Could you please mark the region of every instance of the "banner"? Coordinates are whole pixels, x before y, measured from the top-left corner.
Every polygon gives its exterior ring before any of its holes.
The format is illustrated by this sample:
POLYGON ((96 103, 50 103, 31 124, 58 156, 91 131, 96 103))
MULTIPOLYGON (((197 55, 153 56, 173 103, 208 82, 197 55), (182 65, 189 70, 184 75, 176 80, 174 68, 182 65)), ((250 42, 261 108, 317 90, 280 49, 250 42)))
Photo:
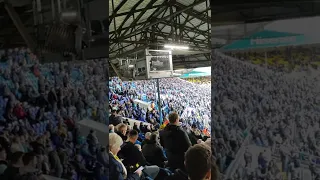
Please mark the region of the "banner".
POLYGON ((230 44, 223 47, 222 46, 222 50, 246 50, 258 48, 272 48, 280 46, 288 46, 305 44, 305 36, 301 34, 297 34, 282 32, 264 30, 256 33, 243 39, 234 42, 230 44))

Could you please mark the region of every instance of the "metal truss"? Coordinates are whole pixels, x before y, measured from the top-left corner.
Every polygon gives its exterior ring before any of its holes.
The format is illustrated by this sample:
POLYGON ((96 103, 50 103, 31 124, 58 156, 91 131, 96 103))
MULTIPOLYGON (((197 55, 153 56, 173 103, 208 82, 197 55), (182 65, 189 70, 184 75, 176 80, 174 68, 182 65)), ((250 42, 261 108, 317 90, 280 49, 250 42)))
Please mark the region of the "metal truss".
POLYGON ((172 0, 168 1, 164 0, 160 5, 158 0, 151 0, 140 9, 145 0, 139 0, 132 4, 132 1, 126 0, 111 0, 112 4, 111 11, 109 18, 109 40, 110 44, 109 49, 110 58, 111 62, 115 64, 117 63, 114 59, 121 57, 139 56, 141 51, 143 52, 146 47, 153 48, 160 47, 166 43, 180 43, 187 44, 190 48, 190 50, 198 53, 191 55, 176 55, 173 60, 174 65, 189 64, 190 67, 194 67, 196 62, 201 66, 206 66, 210 65, 210 53, 211 45, 210 41, 211 37, 210 0, 195 0, 185 4, 184 1, 172 0), (125 8, 130 10, 123 12, 119 12, 119 10, 125 8))

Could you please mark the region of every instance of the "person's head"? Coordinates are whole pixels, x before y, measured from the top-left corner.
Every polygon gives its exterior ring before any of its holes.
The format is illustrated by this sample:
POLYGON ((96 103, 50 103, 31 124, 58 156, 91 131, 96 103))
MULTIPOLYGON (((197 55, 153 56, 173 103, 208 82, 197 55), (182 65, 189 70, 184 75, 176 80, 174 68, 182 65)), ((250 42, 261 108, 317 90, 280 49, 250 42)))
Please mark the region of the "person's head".
POLYGON ((139 149, 137 150, 142 151, 141 146, 142 145, 136 144, 134 145, 139 149))
POLYGON ((111 123, 109 126, 109 132, 114 132, 114 127, 111 123))
POLYGON ((19 136, 15 136, 12 140, 13 143, 20 143, 20 137, 19 136))
POLYGON ((24 166, 26 166, 35 167, 37 163, 37 158, 35 153, 31 152, 24 154, 22 158, 24 166))
POLYGON ((114 155, 118 155, 117 154, 121 149, 121 145, 123 144, 123 140, 122 139, 118 134, 114 133, 109 133, 109 149, 114 155))
POLYGON ((118 125, 117 126, 117 131, 123 135, 126 135, 128 127, 126 124, 122 123, 118 125))
POLYGON ((106 147, 104 146, 102 146, 100 150, 102 152, 106 152, 106 147))
POLYGON ((129 141, 133 143, 135 143, 137 141, 138 137, 138 132, 135 130, 131 130, 128 135, 129 137, 129 141))
POLYGON ((90 134, 95 135, 95 131, 94 130, 90 130, 90 134))
POLYGON ((12 165, 23 165, 23 162, 22 158, 24 154, 23 152, 15 152, 10 155, 10 159, 9 159, 12 165))
POLYGON ((179 122, 179 115, 175 112, 171 113, 169 115, 169 120, 170 124, 175 124, 176 126, 179 122))
POLYGON ((7 154, 5 148, 0 147, 0 160, 6 160, 7 158, 7 154))
POLYGON ((158 134, 156 133, 152 133, 150 137, 150 141, 155 142, 155 143, 158 142, 158 134))
POLYGON ((117 114, 117 110, 114 109, 111 111, 112 115, 116 115, 117 114))
POLYGON ((185 166, 190 179, 191 180, 212 180, 210 179, 216 180, 217 178, 216 168, 215 167, 211 150, 211 148, 206 145, 202 143, 203 144, 197 144, 189 148, 185 155, 185 166), (211 170, 215 171, 212 174, 211 170))
POLYGON ((145 139, 151 140, 150 139, 150 138, 152 134, 151 132, 147 132, 145 135, 145 139))
POLYGON ((197 129, 197 127, 195 123, 194 122, 191 126, 192 131, 193 130, 197 129))

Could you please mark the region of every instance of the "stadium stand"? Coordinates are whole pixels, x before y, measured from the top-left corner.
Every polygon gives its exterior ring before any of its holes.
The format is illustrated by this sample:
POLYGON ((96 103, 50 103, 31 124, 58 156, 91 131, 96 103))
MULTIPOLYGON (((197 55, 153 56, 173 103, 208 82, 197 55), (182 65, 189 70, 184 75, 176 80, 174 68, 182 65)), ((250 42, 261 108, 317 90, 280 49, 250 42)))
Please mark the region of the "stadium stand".
POLYGON ((290 72, 305 71, 309 68, 318 68, 320 60, 319 52, 317 52, 317 49, 313 47, 295 46, 297 47, 279 47, 271 49, 260 50, 248 52, 227 52, 228 55, 244 61, 250 62, 254 64, 264 66, 277 71, 290 72))
POLYGON ((314 169, 319 166, 318 140, 319 126, 319 110, 318 106, 320 101, 319 96, 319 73, 315 70, 301 71, 301 70, 286 72, 274 66, 270 68, 247 61, 240 57, 228 55, 215 50, 213 57, 213 69, 212 74, 215 78, 215 82, 213 88, 213 107, 214 117, 212 134, 214 138, 213 146, 215 151, 216 162, 220 172, 224 173, 226 179, 281 179, 285 178, 292 179, 316 179, 320 177, 318 172, 314 169))
MULTIPOLYGON (((204 143, 207 148, 211 147, 210 130, 210 120, 211 115, 210 106, 211 90, 198 84, 193 83, 177 78, 166 78, 160 80, 161 102, 161 111, 158 110, 156 99, 156 91, 155 82, 151 80, 145 81, 125 82, 115 77, 110 79, 109 84, 110 90, 109 95, 111 115, 109 119, 110 123, 109 129, 110 129, 109 139, 110 145, 110 171, 114 172, 110 176, 110 180, 123 179, 182 179, 188 179, 195 170, 187 170, 184 164, 185 157, 184 155, 187 150, 191 150, 195 145, 204 143), (139 107, 140 101, 149 103, 148 108, 139 107), (143 172, 138 168, 144 167, 143 172), (161 117, 165 118, 161 122, 161 117)), ((212 177, 218 174, 208 175, 206 170, 205 174, 196 174, 194 178, 203 179, 208 176, 212 177)), ((213 157, 210 148, 208 156, 213 157)), ((214 163, 209 163, 215 168, 214 163)))
POLYGON ((87 134, 81 134, 76 122, 85 119, 95 120, 102 123, 106 123, 107 114, 106 110, 107 98, 107 86, 100 83, 108 81, 104 75, 107 69, 103 67, 101 61, 76 62, 60 63, 39 64, 37 57, 24 47, 0 51, 0 57, 1 61, 0 66, 0 144, 1 168, 0 172, 1 178, 10 180, 19 179, 50 179, 49 175, 59 178, 79 180, 84 179, 90 180, 99 179, 107 179, 108 173, 108 157, 107 148, 100 145, 94 131, 87 134))

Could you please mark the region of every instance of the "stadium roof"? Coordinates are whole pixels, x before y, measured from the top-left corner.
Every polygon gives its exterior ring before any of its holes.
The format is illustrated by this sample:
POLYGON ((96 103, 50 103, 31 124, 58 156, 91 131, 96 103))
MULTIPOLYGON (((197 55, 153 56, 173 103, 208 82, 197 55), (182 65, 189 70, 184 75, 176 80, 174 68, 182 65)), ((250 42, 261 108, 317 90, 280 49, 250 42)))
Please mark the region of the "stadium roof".
MULTIPOLYGON (((225 43, 228 44, 233 41, 241 39, 246 36, 254 33, 263 29, 267 26, 272 22, 276 20, 287 19, 299 18, 304 17, 311 17, 316 16, 320 14, 320 2, 316 0, 310 0, 306 1, 302 0, 285 0, 281 1, 277 0, 261 1, 255 1, 244 0, 237 4, 231 1, 213 1, 214 3, 212 7, 212 42, 211 40, 213 46, 222 45, 225 43)), ((288 31, 280 30, 279 31, 286 32, 288 31)))
POLYGON ((190 52, 173 52, 173 60, 174 68, 181 66, 188 68, 210 65, 210 51, 211 47, 210 40, 211 33, 210 16, 211 12, 210 7, 210 0, 138 0, 134 1, 124 0, 109 0, 109 17, 110 59, 112 64, 116 68, 118 62, 116 58, 136 57, 140 58, 144 58, 144 51, 147 47, 151 49, 157 49, 168 43, 189 45, 190 52))
POLYGON ((196 68, 192 70, 189 72, 185 73, 180 76, 180 78, 192 78, 206 76, 211 76, 211 67, 202 67, 200 68, 196 68))
POLYGON ((282 46, 286 46, 301 45, 306 43, 306 40, 304 35, 303 34, 299 34, 283 32, 273 31, 267 30, 263 30, 250 35, 245 37, 245 38, 235 41, 229 44, 222 47, 221 49, 226 50, 246 50, 259 48, 272 48, 282 46))

